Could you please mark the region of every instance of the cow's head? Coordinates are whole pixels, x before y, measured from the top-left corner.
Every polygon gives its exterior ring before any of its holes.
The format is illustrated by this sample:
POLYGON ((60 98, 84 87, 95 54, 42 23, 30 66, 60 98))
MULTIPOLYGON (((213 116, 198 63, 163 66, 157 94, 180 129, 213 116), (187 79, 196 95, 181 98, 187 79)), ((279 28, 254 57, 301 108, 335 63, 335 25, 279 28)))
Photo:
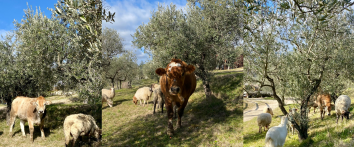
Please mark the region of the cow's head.
POLYGON ((35 106, 38 113, 44 113, 46 105, 49 105, 53 102, 49 101, 46 101, 44 97, 41 96, 37 98, 30 103, 35 106))
POLYGON ((133 100, 133 102, 136 106, 138 101, 137 99, 134 95, 133 100))
POLYGON ((331 109, 331 105, 327 106, 326 105, 325 110, 326 110, 328 114, 326 115, 330 116, 331 109))
POLYGON ((342 117, 343 115, 346 119, 347 117, 347 120, 349 120, 349 116, 350 112, 348 111, 342 110, 341 114, 342 112, 342 117))
POLYGON ((166 75, 166 89, 169 90, 170 95, 177 95, 177 94, 182 92, 182 86, 184 85, 185 75, 194 72, 195 68, 193 65, 187 65, 186 63, 179 59, 172 59, 170 63, 168 64, 166 68, 159 68, 154 72, 160 76, 166 75))

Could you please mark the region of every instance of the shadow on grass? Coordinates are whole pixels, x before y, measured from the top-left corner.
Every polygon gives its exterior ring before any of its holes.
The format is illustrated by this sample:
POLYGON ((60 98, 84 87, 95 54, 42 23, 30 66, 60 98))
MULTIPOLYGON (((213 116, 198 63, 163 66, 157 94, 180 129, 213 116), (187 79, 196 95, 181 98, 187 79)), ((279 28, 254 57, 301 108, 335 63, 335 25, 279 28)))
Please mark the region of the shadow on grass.
MULTIPOLYGON (((123 99, 119 100, 113 101, 113 106, 111 107, 113 107, 117 106, 121 104, 125 101, 130 101, 127 99, 123 99)), ((102 107, 102 110, 109 108, 111 108, 107 105, 109 104, 104 103, 104 104, 106 106, 102 107)))
MULTIPOLYGON (((35 125, 34 126, 33 139, 36 139, 37 137, 41 138, 41 136, 40 127, 35 125)), ((29 136, 30 131, 29 130, 29 126, 27 125, 25 125, 25 128, 26 138, 30 139, 29 138, 30 134, 29 136)), ((50 130, 51 129, 47 128, 42 129, 44 130, 45 137, 48 137, 51 133, 50 134, 50 130)), ((20 129, 16 131, 14 131, 13 136, 9 136, 11 137, 15 136, 18 133, 22 135, 21 129, 20 129)), ((18 122, 17 120, 16 122, 18 122)), ((18 123, 17 125, 19 125, 18 123)), ((9 130, 9 127, 8 128, 9 130)))
MULTIPOLYGON (((258 133, 258 129, 257 130, 256 132, 249 134, 245 135, 245 133, 243 136, 244 140, 244 144, 247 144, 253 142, 255 140, 263 139, 264 141, 267 131, 269 130, 264 131, 263 127, 262 129, 262 133, 258 133)), ((254 126, 256 127, 258 128, 258 126, 254 126)))
MULTIPOLYGON (((191 146, 196 146, 201 143, 206 139, 210 140, 216 138, 213 132, 208 132, 207 129, 211 129, 216 124, 227 123, 231 117, 236 119, 238 118, 242 120, 242 109, 235 109, 231 111, 227 111, 224 101, 213 96, 209 98, 201 98, 189 103, 185 109, 182 119, 182 128, 176 130, 176 118, 173 122, 175 133, 173 137, 168 137, 166 133, 167 125, 167 117, 166 113, 148 114, 144 116, 137 117, 122 125, 125 127, 111 134, 106 134, 108 142, 107 143, 111 146, 158 146, 175 145, 179 146, 186 143, 191 146)), ((227 129, 232 132, 236 128, 242 127, 242 123, 234 123, 236 125, 227 129)))

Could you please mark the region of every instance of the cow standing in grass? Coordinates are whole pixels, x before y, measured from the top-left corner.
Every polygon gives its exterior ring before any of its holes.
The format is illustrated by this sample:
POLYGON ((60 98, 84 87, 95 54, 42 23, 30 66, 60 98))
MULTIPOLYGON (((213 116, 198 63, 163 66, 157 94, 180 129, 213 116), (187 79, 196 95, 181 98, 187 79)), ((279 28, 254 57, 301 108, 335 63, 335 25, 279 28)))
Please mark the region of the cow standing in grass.
POLYGON ((174 132, 173 127, 172 121, 173 117, 173 102, 178 108, 178 115, 177 128, 181 128, 181 118, 183 115, 184 110, 187 104, 189 98, 195 90, 196 86, 196 78, 194 72, 195 68, 193 65, 189 65, 179 59, 172 59, 170 63, 168 64, 166 68, 158 68, 155 72, 160 76, 160 80, 161 90, 165 97, 165 103, 167 111, 168 120, 168 124, 167 135, 172 136, 174 132))
POLYGON ((331 108, 334 105, 331 105, 331 98, 329 94, 319 94, 317 97, 317 104, 320 109, 321 120, 323 120, 324 117, 326 112, 327 112, 327 115, 330 116, 331 108))
POLYGON ((45 106, 51 104, 51 101, 46 101, 44 97, 41 96, 37 98, 31 98, 19 96, 14 99, 12 103, 11 108, 10 114, 7 114, 7 124, 10 125, 10 129, 9 134, 11 137, 13 136, 12 131, 15 121, 15 120, 17 116, 20 120, 20 124, 21 128, 22 136, 26 137, 24 128, 26 120, 28 122, 30 133, 30 138, 32 142, 33 140, 34 124, 39 125, 40 127, 41 132, 41 136, 44 140, 45 138, 44 129, 43 131, 44 120, 43 120, 46 115, 45 106))

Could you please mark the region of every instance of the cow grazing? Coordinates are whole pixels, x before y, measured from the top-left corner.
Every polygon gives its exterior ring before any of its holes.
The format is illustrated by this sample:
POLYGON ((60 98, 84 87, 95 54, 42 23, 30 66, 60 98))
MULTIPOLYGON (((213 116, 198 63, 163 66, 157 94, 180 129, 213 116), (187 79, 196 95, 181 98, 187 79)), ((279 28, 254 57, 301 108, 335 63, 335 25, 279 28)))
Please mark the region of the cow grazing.
POLYGON ((331 108, 332 104, 331 106, 331 98, 329 94, 319 94, 317 97, 317 101, 316 101, 319 108, 320 108, 320 113, 322 121, 325 114, 326 110, 329 117, 330 116, 331 108))
POLYGON ((160 80, 161 90, 165 97, 165 104, 167 111, 168 120, 168 124, 167 135, 172 136, 174 132, 173 127, 172 121, 173 117, 173 102, 178 108, 178 115, 177 128, 181 128, 181 118, 183 115, 184 110, 187 104, 189 98, 195 90, 196 86, 196 77, 194 73, 195 67, 187 64, 183 61, 179 59, 172 59, 170 63, 168 64, 166 68, 159 68, 154 72, 160 76, 160 80))
POLYGON ((43 129, 43 125, 44 119, 46 115, 46 109, 45 111, 46 105, 51 105, 51 101, 50 101, 45 100, 45 98, 41 96, 37 98, 33 98, 23 97, 19 96, 21 97, 16 97, 13 101, 11 106, 11 110, 8 119, 8 125, 10 125, 10 136, 13 136, 12 132, 13 126, 15 122, 16 117, 20 118, 20 123, 22 134, 25 138, 25 128, 24 130, 25 123, 27 120, 29 126, 30 134, 30 138, 33 142, 33 135, 34 127, 33 125, 35 124, 40 126, 41 133, 41 137, 45 140, 45 137, 43 129))

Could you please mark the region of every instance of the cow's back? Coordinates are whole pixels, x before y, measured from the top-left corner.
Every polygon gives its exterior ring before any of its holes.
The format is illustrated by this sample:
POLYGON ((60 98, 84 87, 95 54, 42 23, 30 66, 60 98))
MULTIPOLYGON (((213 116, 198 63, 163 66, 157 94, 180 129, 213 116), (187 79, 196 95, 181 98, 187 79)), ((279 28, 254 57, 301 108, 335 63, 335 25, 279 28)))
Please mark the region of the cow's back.
POLYGON ((321 94, 319 95, 318 95, 317 99, 317 103, 319 107, 326 107, 324 106, 330 107, 331 105, 331 96, 328 94, 321 94))
POLYGON ((19 119, 23 120, 27 120, 28 117, 32 117, 34 116, 33 112, 35 108, 36 107, 31 104, 32 99, 33 100, 35 99, 33 98, 21 97, 16 97, 12 103, 11 110, 12 115, 15 115, 20 118, 19 119))

